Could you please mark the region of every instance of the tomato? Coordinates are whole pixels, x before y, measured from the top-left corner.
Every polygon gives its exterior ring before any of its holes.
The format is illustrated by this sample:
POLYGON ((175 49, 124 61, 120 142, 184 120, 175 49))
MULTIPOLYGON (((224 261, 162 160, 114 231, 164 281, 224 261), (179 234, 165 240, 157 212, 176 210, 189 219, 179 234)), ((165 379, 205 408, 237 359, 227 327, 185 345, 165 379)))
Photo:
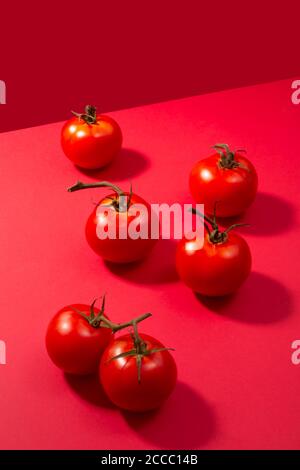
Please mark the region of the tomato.
POLYGON ((198 162, 193 168, 190 174, 189 183, 191 194, 196 202, 204 204, 205 210, 208 214, 213 214, 214 204, 218 200, 218 213, 219 217, 226 217, 239 215, 249 207, 255 198, 257 192, 258 180, 256 171, 253 165, 246 157, 241 154, 242 150, 231 152, 227 144, 218 144, 213 147, 217 150, 215 154, 198 162))
POLYGON ((97 319, 97 315, 104 312, 94 307, 83 304, 75 304, 63 308, 57 313, 51 321, 48 327, 46 337, 46 347, 49 355, 54 364, 65 372, 72 374, 84 375, 94 373, 98 368, 101 356, 104 350, 112 339, 112 330, 102 326, 97 319))
MULTIPOLYGON (((222 296, 233 293, 239 288, 249 275, 251 268, 251 253, 247 242, 239 235, 231 230, 237 225, 243 224, 236 224, 223 232, 220 231, 214 218, 212 231, 207 224, 205 224, 203 245, 198 234, 193 239, 183 238, 178 244, 176 254, 176 266, 179 276, 184 283, 194 291, 205 296, 222 296)), ((206 217, 206 222, 211 220, 206 217)))
POLYGON ((177 370, 175 362, 169 351, 158 341, 154 338, 145 334, 140 334, 138 337, 140 342, 139 346, 132 335, 128 334, 117 338, 108 346, 103 355, 100 364, 99 374, 100 380, 104 390, 111 401, 120 408, 131 411, 140 412, 151 410, 161 406, 163 402, 167 399, 175 387, 177 376, 177 370))
POLYGON ((86 238, 91 248, 100 256, 107 261, 119 263, 126 263, 139 260, 147 256, 157 241, 157 238, 151 238, 151 224, 156 219, 158 227, 158 216, 151 210, 151 206, 146 201, 136 194, 129 192, 124 192, 116 186, 110 183, 104 182, 85 184, 79 182, 68 190, 71 192, 86 188, 108 186, 116 191, 108 195, 101 199, 88 218, 86 226, 86 238), (130 237, 130 227, 136 227, 141 236, 134 238, 130 237), (131 212, 135 206, 141 210, 131 212), (105 234, 105 237, 101 237, 100 233, 105 234), (147 237, 143 238, 143 234, 147 234, 147 237), (125 204, 122 202, 124 197, 125 204))
POLYGON ((95 169, 103 167, 110 163, 120 151, 122 144, 122 135, 120 127, 114 119, 106 115, 97 114, 95 107, 88 105, 85 109, 85 114, 78 114, 66 122, 62 128, 61 143, 65 155, 77 166, 87 169, 95 169))

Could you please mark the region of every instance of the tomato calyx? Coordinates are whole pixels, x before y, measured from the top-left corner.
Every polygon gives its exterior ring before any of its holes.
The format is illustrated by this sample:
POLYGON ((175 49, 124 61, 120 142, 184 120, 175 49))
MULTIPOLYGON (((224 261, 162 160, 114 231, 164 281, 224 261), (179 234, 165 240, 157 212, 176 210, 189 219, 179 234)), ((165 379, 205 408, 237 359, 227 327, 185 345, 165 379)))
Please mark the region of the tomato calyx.
POLYGON ((220 244, 225 243, 228 239, 228 235, 230 231, 238 227, 249 226, 249 224, 239 223, 233 224, 223 231, 220 230, 216 220, 216 208, 217 204, 215 202, 213 217, 212 219, 194 208, 190 209, 192 213, 201 217, 204 221, 204 226, 208 234, 210 242, 214 244, 220 244))
POLYGON ((213 147, 220 156, 220 158, 218 164, 220 168, 225 169, 233 169, 239 167, 248 170, 246 167, 239 162, 235 160, 235 156, 237 152, 246 152, 246 150, 244 149, 238 149, 234 151, 231 151, 229 146, 227 145, 229 144, 215 144, 213 147))
POLYGON ((85 108, 85 112, 83 113, 79 113, 72 111, 72 115, 73 114, 79 118, 79 119, 84 121, 86 124, 91 125, 97 124, 97 110, 95 106, 91 105, 87 105, 85 108))
POLYGON ((95 328, 103 327, 111 329, 113 333, 115 333, 120 330, 137 324, 142 321, 148 318, 153 315, 150 313, 146 313, 127 322, 121 323, 115 323, 111 321, 104 315, 106 299, 105 294, 102 299, 102 302, 100 310, 98 314, 96 314, 94 309, 97 299, 94 300, 90 306, 90 314, 88 315, 73 307, 72 308, 75 312, 82 316, 89 324, 95 328))
POLYGON ((68 192, 73 192, 84 189, 107 187, 114 191, 116 195, 113 197, 107 197, 111 202, 107 204, 101 206, 113 207, 117 212, 125 212, 129 209, 132 199, 133 192, 132 191, 132 185, 130 185, 129 198, 126 194, 121 188, 114 184, 110 182, 104 181, 92 183, 84 183, 79 180, 76 184, 68 188, 68 192))
POLYGON ((116 333, 121 330, 130 327, 133 329, 131 336, 133 343, 133 348, 130 350, 119 354, 111 358, 109 362, 120 358, 134 356, 136 359, 138 384, 141 380, 142 358, 146 356, 163 351, 174 350, 173 348, 165 348, 165 347, 149 349, 146 343, 139 334, 138 329, 138 324, 153 315, 150 313, 145 313, 127 322, 119 323, 115 323, 111 321, 104 315, 105 307, 105 302, 106 296, 104 295, 102 299, 102 304, 99 313, 96 314, 94 309, 97 298, 93 301, 90 307, 90 314, 88 315, 73 307, 72 308, 75 312, 82 316, 93 328, 108 328, 112 330, 112 333, 116 333))
POLYGON ((105 296, 104 295, 100 311, 97 315, 95 312, 94 307, 97 300, 97 299, 94 300, 90 306, 90 314, 88 315, 73 307, 72 308, 75 312, 82 316, 89 324, 91 326, 94 328, 100 328, 102 322, 104 317, 105 300, 105 296))
POLYGON ((131 336, 134 346, 131 350, 121 353, 111 358, 109 362, 120 358, 131 357, 136 357, 137 373, 138 383, 141 383, 141 379, 142 363, 143 357, 148 356, 152 354, 164 351, 170 350, 174 351, 174 348, 164 348, 166 347, 158 348, 148 349, 146 342, 141 338, 138 332, 137 321, 133 319, 132 324, 133 328, 133 332, 131 336))

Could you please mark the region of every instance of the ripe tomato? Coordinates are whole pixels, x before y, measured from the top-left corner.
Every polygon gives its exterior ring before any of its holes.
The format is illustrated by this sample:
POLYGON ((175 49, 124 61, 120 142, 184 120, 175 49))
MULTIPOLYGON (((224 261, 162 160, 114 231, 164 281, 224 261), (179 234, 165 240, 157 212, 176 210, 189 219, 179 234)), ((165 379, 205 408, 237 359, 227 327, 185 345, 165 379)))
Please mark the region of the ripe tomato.
POLYGON ((68 190, 71 192, 86 188, 107 186, 115 190, 115 193, 108 195, 101 199, 88 218, 86 226, 86 238, 91 248, 100 256, 104 259, 111 262, 122 263, 134 262, 147 256, 158 239, 151 238, 151 224, 156 217, 158 227, 158 222, 157 215, 151 211, 151 206, 143 199, 136 194, 125 192, 113 184, 105 182, 85 184, 79 182, 68 190), (130 235, 130 227, 137 227, 137 232, 148 234, 146 238, 141 237, 133 238, 130 235), (135 207, 141 208, 138 212, 130 212, 135 207), (106 238, 100 237, 100 233, 105 234, 106 238))
MULTIPOLYGON (((251 255, 249 247, 247 243, 241 236, 231 231, 237 224, 229 228, 223 232, 220 232, 214 218, 212 231, 205 223, 203 246, 198 236, 190 240, 186 238, 182 239, 177 246, 176 257, 176 266, 179 276, 184 283, 194 291, 205 296, 223 296, 235 292, 241 285, 249 275, 251 268, 251 255)), ((205 221, 211 221, 207 217, 205 221)))
POLYGON ((140 342, 140 350, 132 335, 128 334, 115 339, 108 347, 103 354, 100 364, 99 374, 100 380, 104 390, 111 401, 117 406, 122 409, 138 412, 148 411, 157 408, 168 398, 175 386, 177 377, 177 370, 175 362, 169 351, 158 341, 151 336, 143 334, 139 335, 140 342))
POLYGON ((213 147, 217 150, 215 154, 198 162, 193 168, 190 174, 189 182, 191 194, 196 202, 204 204, 207 213, 212 215, 215 202, 218 201, 218 213, 219 217, 235 216, 245 211, 251 204, 255 198, 257 191, 258 180, 256 170, 249 160, 241 154, 242 150, 231 152, 227 144, 218 144, 213 147))
POLYGON ((102 353, 112 339, 112 330, 102 326, 97 319, 97 315, 104 312, 94 307, 82 304, 75 304, 63 308, 56 314, 49 324, 46 336, 46 347, 49 355, 54 364, 65 372, 72 374, 84 375, 93 373, 97 370, 102 353), (78 313, 79 311, 83 314, 78 313))
POLYGON ((66 122, 62 128, 61 141, 62 147, 65 154, 75 165, 87 169, 95 169, 103 167, 112 161, 121 149, 122 141, 122 135, 120 127, 114 119, 106 115, 101 115, 96 113, 96 108, 89 105, 85 109, 85 114, 78 114, 66 122))

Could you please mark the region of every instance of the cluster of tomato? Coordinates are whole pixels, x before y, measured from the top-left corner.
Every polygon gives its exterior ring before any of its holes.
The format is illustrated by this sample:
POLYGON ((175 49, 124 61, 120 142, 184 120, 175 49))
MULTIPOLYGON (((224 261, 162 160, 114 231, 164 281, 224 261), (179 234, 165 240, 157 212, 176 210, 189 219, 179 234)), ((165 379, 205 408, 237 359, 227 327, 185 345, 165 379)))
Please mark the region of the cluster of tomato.
POLYGON ((48 353, 54 364, 68 374, 83 375, 98 374, 100 382, 109 399, 117 406, 122 409, 138 412, 151 410, 160 406, 168 397, 175 387, 177 376, 177 370, 175 362, 168 349, 152 336, 138 333, 138 324, 142 321, 151 316, 150 312, 128 322, 119 324, 111 321, 105 313, 105 296, 101 308, 95 308, 95 301, 90 305, 76 304, 65 307, 56 314, 49 324, 46 336, 46 345, 48 353), (116 337, 114 335, 121 330, 129 327, 133 329, 131 333, 116 337))
MULTIPOLYGON (((177 373, 175 363, 168 349, 155 339, 138 332, 138 323, 151 315, 147 314, 122 324, 114 324, 104 313, 104 300, 100 310, 94 305, 71 305, 58 312, 49 325, 46 340, 47 350, 54 363, 68 374, 91 374, 98 370, 101 383, 110 400, 121 408, 134 411, 142 411, 158 407, 169 395, 175 386, 177 373), (122 329, 132 328, 132 333, 117 337, 112 336, 122 329)), ((198 240, 198 236, 183 238, 178 244, 176 256, 176 268, 181 279, 194 291, 205 296, 222 296, 235 292, 248 276, 251 269, 251 254, 247 242, 233 230, 241 224, 236 223, 221 231, 216 220, 216 206, 219 218, 237 216, 246 210, 254 200, 257 190, 257 175, 254 167, 244 155, 244 150, 231 151, 227 144, 217 144, 213 155, 197 163, 190 173, 190 191, 196 202, 204 204, 205 214, 199 213, 195 208, 194 213, 204 219, 204 240, 198 240)), ((101 199, 89 217, 86 226, 86 238, 92 249, 105 260, 117 263, 127 263, 141 259, 148 255, 157 240, 151 238, 118 236, 122 228, 128 236, 128 229, 135 217, 129 209, 136 204, 145 207, 148 215, 143 219, 139 213, 139 227, 146 223, 149 234, 154 215, 146 201, 131 191, 125 192, 115 185, 104 181, 86 184, 80 182, 69 188, 70 192, 91 188, 108 187, 112 191, 101 199), (109 222, 106 209, 113 208, 116 237, 99 237, 99 228, 105 230, 109 222)), ((77 114, 64 125, 62 132, 62 146, 66 155, 74 164, 84 168, 94 169, 106 166, 118 153, 122 144, 122 134, 119 126, 111 117, 97 114, 95 106, 87 106, 84 114, 77 114)))

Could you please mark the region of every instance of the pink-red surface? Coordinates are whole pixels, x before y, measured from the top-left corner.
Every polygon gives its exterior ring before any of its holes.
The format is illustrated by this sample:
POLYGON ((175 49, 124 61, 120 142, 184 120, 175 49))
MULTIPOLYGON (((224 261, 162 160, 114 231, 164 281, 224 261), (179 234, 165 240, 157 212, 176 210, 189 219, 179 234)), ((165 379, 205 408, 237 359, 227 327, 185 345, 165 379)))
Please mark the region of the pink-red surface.
POLYGON ((300 367, 291 363, 291 342, 300 337, 299 251, 300 247, 297 211, 299 204, 299 164, 298 151, 300 108, 291 103, 291 80, 169 102, 112 113, 121 125, 124 135, 124 150, 112 166, 97 174, 83 173, 72 165, 62 154, 59 141, 61 123, 4 134, 0 138, 1 157, 0 306, 0 338, 7 342, 7 366, 0 365, 0 448, 5 449, 68 449, 219 448, 292 448, 300 448, 300 367), (102 191, 93 190, 70 195, 65 189, 78 179, 89 180, 104 178, 118 183, 127 190, 131 180, 136 193, 153 202, 189 202, 188 175, 193 162, 210 153, 210 148, 216 141, 247 148, 249 157, 256 166, 260 182, 258 199, 244 217, 252 226, 242 229, 253 253, 253 273, 239 292, 229 299, 216 301, 199 299, 178 280, 174 267, 174 242, 160 241, 149 259, 137 266, 117 268, 106 265, 89 249, 84 236, 85 221, 102 191), (121 412, 110 405, 93 379, 68 378, 52 365, 45 351, 44 336, 49 320, 59 308, 70 303, 87 302, 107 292, 107 314, 120 321, 150 310, 154 317, 144 323, 142 330, 157 337, 166 345, 176 348, 174 355, 178 365, 179 383, 173 395, 161 410, 149 415, 137 416, 121 412))

